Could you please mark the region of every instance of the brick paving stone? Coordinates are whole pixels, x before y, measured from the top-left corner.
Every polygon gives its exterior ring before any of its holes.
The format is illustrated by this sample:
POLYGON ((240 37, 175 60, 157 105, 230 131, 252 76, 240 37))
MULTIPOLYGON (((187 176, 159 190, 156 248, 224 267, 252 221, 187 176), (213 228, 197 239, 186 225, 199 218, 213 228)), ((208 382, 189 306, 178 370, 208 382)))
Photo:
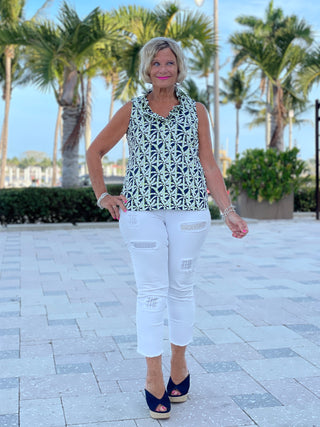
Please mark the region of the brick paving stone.
POLYGON ((256 393, 254 394, 248 394, 232 395, 231 397, 238 406, 242 409, 260 408, 269 407, 282 406, 281 402, 274 397, 274 396, 269 393, 265 393, 261 394, 256 393))
POLYGON ((148 412, 145 407, 143 394, 134 392, 136 393, 115 393, 110 395, 92 396, 64 397, 62 399, 64 409, 67 423, 71 424, 88 423, 96 423, 106 421, 126 420, 146 417, 148 412))
POLYGON ((221 361, 219 362, 212 362, 202 363, 202 365, 207 372, 210 373, 219 373, 224 372, 239 371, 242 369, 241 368, 236 362, 232 361, 221 361))
POLYGON ((0 351, 0 359, 16 359, 20 357, 20 353, 19 350, 6 350, 4 351, 0 351))
POLYGON ((65 421, 63 409, 62 404, 60 398, 49 398, 47 399, 43 399, 21 400, 20 407, 21 405, 20 414, 20 427, 61 427, 65 425, 65 421))
POLYGON ((15 377, 11 377, 13 378, 0 378, 0 390, 5 389, 15 388, 19 387, 19 378, 15 377))
POLYGON ((287 348, 274 348, 272 349, 266 349, 258 350, 258 351, 263 357, 268 358, 288 357, 296 357, 299 355, 292 350, 293 349, 287 348))
POLYGON ((306 408, 300 408, 293 405, 289 405, 280 407, 263 408, 247 409, 246 412, 254 421, 259 427, 319 427, 319 418, 320 408, 319 404, 311 404, 306 408))
POLYGON ((21 400, 39 399, 48 398, 54 398, 62 396, 87 395, 87 394, 96 395, 101 393, 95 377, 92 372, 90 373, 76 373, 57 375, 49 375, 41 377, 21 377, 20 394, 21 400))
POLYGON ((19 407, 19 392, 18 388, 12 388, 8 389, 9 388, 0 390, 0 414, 2 415, 18 413, 19 407))
POLYGON ((317 394, 317 386, 318 386, 320 377, 315 377, 313 378, 308 378, 296 379, 290 378, 271 380, 265 380, 261 382, 264 388, 281 402, 285 406, 294 404, 298 408, 302 409, 306 407, 311 404, 316 405, 319 401, 317 394))
POLYGON ((6 414, 4 415, 0 415, 0 427, 20 427, 19 422, 18 414, 6 414))
POLYGON ((320 398, 320 376, 316 376, 318 377, 313 377, 299 378, 298 377, 297 382, 301 384, 307 389, 319 398, 320 398))
POLYGON ((299 357, 295 358, 286 358, 285 364, 283 358, 256 360, 247 360, 249 361, 242 360, 238 361, 239 366, 259 381, 262 380, 271 380, 279 378, 290 378, 316 376, 320 376, 320 369, 299 357))

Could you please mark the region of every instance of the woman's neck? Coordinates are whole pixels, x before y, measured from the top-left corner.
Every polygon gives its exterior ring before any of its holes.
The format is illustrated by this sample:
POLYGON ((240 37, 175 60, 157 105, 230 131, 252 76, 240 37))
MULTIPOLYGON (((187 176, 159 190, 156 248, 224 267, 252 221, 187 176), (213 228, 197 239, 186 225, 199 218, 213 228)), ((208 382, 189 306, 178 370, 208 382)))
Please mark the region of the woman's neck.
POLYGON ((152 101, 159 101, 170 100, 174 99, 175 100, 177 99, 175 91, 175 86, 172 86, 167 88, 163 88, 153 87, 152 90, 148 96, 148 99, 152 101))

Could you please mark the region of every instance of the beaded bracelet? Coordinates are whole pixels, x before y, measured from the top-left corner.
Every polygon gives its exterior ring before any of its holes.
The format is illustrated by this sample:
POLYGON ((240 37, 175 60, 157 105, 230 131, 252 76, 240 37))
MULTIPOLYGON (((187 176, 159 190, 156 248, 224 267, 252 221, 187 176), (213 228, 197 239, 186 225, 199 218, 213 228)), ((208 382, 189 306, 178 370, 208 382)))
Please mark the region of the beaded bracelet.
POLYGON ((225 220, 228 215, 233 212, 237 212, 236 211, 233 205, 230 205, 230 206, 226 208, 223 212, 220 211, 222 218, 225 220))
POLYGON ((104 209, 102 205, 101 207, 101 202, 105 196, 106 198, 106 196, 110 194, 107 192, 105 192, 101 194, 97 201, 97 205, 100 209, 104 209))

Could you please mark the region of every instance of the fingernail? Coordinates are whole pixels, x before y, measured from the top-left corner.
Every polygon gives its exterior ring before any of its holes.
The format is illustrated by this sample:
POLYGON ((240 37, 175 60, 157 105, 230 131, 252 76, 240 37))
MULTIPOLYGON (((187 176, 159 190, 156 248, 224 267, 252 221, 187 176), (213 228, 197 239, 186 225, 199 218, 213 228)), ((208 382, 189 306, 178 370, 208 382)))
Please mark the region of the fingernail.
POLYGON ((241 230, 245 233, 248 231, 244 229, 245 230, 241 230))

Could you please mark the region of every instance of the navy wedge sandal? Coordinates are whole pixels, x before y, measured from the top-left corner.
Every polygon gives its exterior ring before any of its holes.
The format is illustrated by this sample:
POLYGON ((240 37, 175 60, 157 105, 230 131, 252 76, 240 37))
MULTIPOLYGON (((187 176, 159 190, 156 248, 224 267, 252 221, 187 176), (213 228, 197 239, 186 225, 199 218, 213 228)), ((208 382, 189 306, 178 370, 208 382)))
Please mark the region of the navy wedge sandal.
POLYGON ((155 419, 165 419, 170 417, 171 407, 171 405, 169 397, 167 391, 166 391, 161 399, 158 399, 153 395, 145 389, 145 391, 146 401, 149 408, 151 417, 155 419), (157 405, 162 405, 168 409, 164 412, 156 411, 156 408, 159 406, 157 405))
POLYGON ((188 375, 181 383, 177 385, 173 382, 171 376, 170 378, 167 387, 167 392, 169 396, 170 401, 173 403, 181 403, 186 401, 187 399, 188 393, 190 386, 190 374, 188 374, 188 375), (172 391, 176 390, 180 392, 182 394, 178 395, 172 395, 172 391))

